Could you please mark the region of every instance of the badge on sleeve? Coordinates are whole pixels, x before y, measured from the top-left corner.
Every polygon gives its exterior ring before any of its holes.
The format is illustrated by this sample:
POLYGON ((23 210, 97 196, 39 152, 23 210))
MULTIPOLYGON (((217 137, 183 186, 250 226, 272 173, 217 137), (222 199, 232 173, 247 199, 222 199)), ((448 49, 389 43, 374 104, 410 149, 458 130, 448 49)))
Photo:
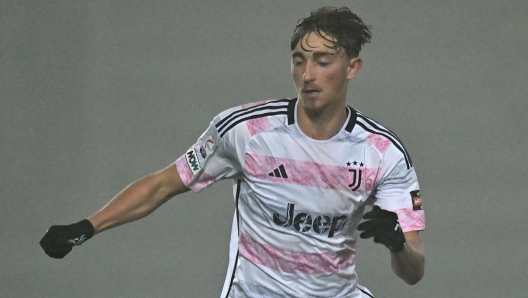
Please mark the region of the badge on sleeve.
POLYGON ((196 152, 194 148, 191 148, 186 154, 185 156, 187 163, 189 167, 192 172, 193 176, 196 176, 202 169, 197 156, 196 152))
POLYGON ((206 141, 200 148, 200 153, 201 155, 204 159, 209 155, 213 153, 215 148, 215 144, 212 138, 210 136, 206 141))
POLYGON ((414 190, 416 191, 411 191, 410 194, 412 201, 413 209, 414 211, 419 210, 423 210, 422 202, 421 197, 420 190, 414 190))

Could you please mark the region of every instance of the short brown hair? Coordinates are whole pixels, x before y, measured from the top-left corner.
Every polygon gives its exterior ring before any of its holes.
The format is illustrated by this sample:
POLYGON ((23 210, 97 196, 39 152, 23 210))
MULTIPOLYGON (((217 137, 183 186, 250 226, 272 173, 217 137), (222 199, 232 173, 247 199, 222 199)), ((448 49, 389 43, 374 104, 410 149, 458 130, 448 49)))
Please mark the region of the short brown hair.
POLYGON ((343 48, 350 58, 357 57, 361 49, 365 43, 369 43, 371 38, 371 26, 365 25, 360 17, 351 11, 348 7, 330 7, 326 6, 310 12, 307 17, 299 19, 291 39, 291 50, 293 51, 300 40, 306 35, 313 32, 333 44, 333 49, 343 48), (335 39, 326 38, 323 33, 329 35, 335 39))

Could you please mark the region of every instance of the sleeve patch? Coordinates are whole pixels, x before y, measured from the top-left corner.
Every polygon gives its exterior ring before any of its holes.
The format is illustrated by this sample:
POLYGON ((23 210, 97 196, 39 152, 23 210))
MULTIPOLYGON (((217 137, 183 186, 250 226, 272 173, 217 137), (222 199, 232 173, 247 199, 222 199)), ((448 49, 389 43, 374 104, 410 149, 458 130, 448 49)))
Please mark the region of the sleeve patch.
POLYGON ((215 146, 215 145, 214 141, 212 137, 209 137, 206 141, 200 148, 200 152, 201 156, 205 159, 208 155, 210 155, 214 152, 215 146))
POLYGON ((413 210, 415 211, 419 210, 423 210, 422 202, 421 197, 420 190, 414 190, 416 191, 411 191, 410 194, 412 201, 413 210))
POLYGON ((187 163, 194 177, 195 176, 202 170, 199 160, 197 156, 196 151, 194 148, 191 148, 185 155, 185 156, 187 163))

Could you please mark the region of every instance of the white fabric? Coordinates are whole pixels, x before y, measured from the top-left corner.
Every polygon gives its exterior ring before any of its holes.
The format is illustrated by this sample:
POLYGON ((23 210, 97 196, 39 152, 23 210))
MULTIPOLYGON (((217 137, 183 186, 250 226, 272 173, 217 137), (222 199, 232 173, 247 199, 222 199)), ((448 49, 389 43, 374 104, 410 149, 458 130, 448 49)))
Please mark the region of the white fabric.
POLYGON ((363 297, 358 288, 354 260, 358 235, 356 228, 367 204, 375 204, 386 210, 408 210, 397 214, 405 217, 408 229, 424 229, 423 209, 414 211, 410 192, 420 189, 409 157, 398 139, 383 127, 347 106, 348 118, 340 133, 328 140, 320 141, 311 139, 303 134, 296 122, 296 99, 284 99, 249 104, 227 110, 216 116, 196 143, 175 162, 183 182, 194 191, 199 191, 219 180, 229 178, 234 180, 233 192, 236 205, 229 256, 229 267, 221 297, 363 297))

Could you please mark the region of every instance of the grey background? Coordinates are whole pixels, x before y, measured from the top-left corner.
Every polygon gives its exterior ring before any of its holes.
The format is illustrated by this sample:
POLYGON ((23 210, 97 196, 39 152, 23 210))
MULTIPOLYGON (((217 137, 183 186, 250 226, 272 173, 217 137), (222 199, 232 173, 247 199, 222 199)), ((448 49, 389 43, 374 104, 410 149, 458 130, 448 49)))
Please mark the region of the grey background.
POLYGON ((93 214, 130 182, 170 164, 192 144, 219 111, 245 102, 296 96, 289 68, 289 39, 298 18, 321 5, 348 5, 373 27, 373 41, 363 50, 364 67, 350 85, 348 100, 351 105, 394 130, 405 143, 419 175, 427 217, 427 229, 422 235, 427 255, 425 278, 415 286, 407 286, 392 273, 387 249, 370 241, 360 241, 357 261, 360 280, 378 297, 526 297, 527 237, 527 137, 528 1, 477 1, 0 1, 0 160, 1 164, 0 297, 219 297, 226 270, 230 227, 234 205, 229 181, 222 182, 198 194, 189 193, 173 199, 147 218, 100 234, 61 260, 49 259, 37 244, 50 224, 70 224, 93 214))

